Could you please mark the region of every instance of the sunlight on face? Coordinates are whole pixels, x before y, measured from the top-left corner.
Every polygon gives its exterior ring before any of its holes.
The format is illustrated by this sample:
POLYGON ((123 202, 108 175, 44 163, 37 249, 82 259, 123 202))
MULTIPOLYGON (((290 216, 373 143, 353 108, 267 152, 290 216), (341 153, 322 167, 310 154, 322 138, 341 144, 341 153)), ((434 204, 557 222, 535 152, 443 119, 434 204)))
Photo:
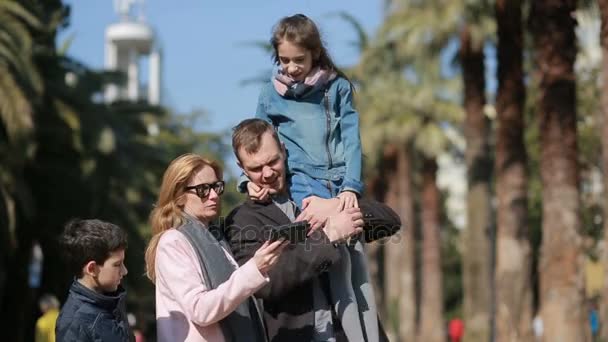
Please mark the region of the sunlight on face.
POLYGON ((276 191, 276 193, 282 193, 285 189, 285 176, 286 172, 285 165, 285 155, 284 150, 274 139, 271 133, 267 132, 262 137, 260 147, 258 151, 254 153, 248 153, 242 149, 239 150, 240 165, 244 172, 253 183, 264 188, 268 188, 276 191))
POLYGON ((282 42, 278 44, 277 50, 280 65, 285 72, 296 81, 303 81, 310 72, 312 68, 313 60, 311 51, 297 45, 286 40, 282 40, 282 42))
MULTIPOLYGON (((186 191, 186 201, 184 207, 184 211, 190 215, 196 217, 204 223, 208 223, 217 217, 221 210, 221 206, 220 195, 211 189, 205 198, 200 198, 194 189, 186 191)), ((201 184, 209 184, 217 182, 219 180, 213 168, 205 164, 198 172, 197 171, 187 185, 189 186, 193 186, 201 184)))

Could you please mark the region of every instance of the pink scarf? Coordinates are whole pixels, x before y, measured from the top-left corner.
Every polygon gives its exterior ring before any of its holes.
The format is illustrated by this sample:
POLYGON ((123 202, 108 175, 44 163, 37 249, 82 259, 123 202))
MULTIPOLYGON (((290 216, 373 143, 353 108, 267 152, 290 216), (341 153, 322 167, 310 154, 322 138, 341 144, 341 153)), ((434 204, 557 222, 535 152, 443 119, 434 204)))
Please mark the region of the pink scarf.
POLYGON ((296 81, 288 75, 280 67, 272 81, 275 89, 280 95, 285 96, 290 89, 295 94, 291 94, 295 97, 299 97, 313 88, 318 88, 325 85, 328 82, 334 79, 337 75, 335 71, 328 72, 330 71, 316 67, 307 75, 303 82, 296 81))

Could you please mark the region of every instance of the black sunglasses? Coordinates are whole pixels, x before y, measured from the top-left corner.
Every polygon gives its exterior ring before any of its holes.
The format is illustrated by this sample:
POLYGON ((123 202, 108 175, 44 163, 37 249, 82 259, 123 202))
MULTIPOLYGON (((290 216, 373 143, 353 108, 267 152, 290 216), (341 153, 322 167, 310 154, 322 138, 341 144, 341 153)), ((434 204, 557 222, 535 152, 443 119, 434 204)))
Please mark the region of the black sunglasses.
POLYGON ((190 190, 195 189, 197 196, 201 198, 201 199, 205 198, 209 195, 211 188, 215 191, 218 196, 224 192, 225 181, 218 181, 214 183, 204 183, 192 186, 185 187, 185 190, 190 190))

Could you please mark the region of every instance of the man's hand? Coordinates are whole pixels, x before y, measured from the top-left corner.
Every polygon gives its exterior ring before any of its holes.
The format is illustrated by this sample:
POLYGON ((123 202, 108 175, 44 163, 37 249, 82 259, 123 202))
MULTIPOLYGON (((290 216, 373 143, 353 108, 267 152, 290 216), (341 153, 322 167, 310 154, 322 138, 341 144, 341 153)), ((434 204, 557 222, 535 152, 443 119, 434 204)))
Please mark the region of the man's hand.
POLYGON ((266 202, 270 201, 270 195, 274 194, 276 191, 272 189, 266 188, 261 187, 250 181, 248 182, 247 183, 247 187, 249 198, 254 201, 259 202, 266 202))
POLYGON ((331 242, 339 242, 359 233, 363 231, 363 224, 364 226, 363 216, 359 208, 348 208, 337 214, 328 218, 325 226, 323 230, 331 242))
POLYGON ((302 211, 295 221, 306 221, 311 225, 311 229, 309 235, 315 230, 321 228, 326 222, 328 217, 337 214, 341 210, 338 210, 340 203, 337 198, 325 199, 315 196, 306 197, 302 202, 302 211))
POLYGON ((358 201, 357 196, 354 192, 350 191, 343 191, 337 196, 340 201, 340 205, 339 210, 347 209, 352 208, 358 208, 358 201))

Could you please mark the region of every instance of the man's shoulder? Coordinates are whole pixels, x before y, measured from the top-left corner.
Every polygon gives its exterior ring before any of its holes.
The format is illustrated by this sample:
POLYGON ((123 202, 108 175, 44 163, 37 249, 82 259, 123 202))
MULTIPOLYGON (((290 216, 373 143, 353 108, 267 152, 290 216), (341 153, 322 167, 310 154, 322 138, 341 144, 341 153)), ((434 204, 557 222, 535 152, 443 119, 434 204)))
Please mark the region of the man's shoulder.
POLYGON ((265 203, 261 203, 253 201, 248 199, 236 207, 231 211, 227 217, 227 222, 241 219, 245 217, 255 216, 259 215, 261 211, 265 210, 268 206, 274 204, 271 202, 265 203))

